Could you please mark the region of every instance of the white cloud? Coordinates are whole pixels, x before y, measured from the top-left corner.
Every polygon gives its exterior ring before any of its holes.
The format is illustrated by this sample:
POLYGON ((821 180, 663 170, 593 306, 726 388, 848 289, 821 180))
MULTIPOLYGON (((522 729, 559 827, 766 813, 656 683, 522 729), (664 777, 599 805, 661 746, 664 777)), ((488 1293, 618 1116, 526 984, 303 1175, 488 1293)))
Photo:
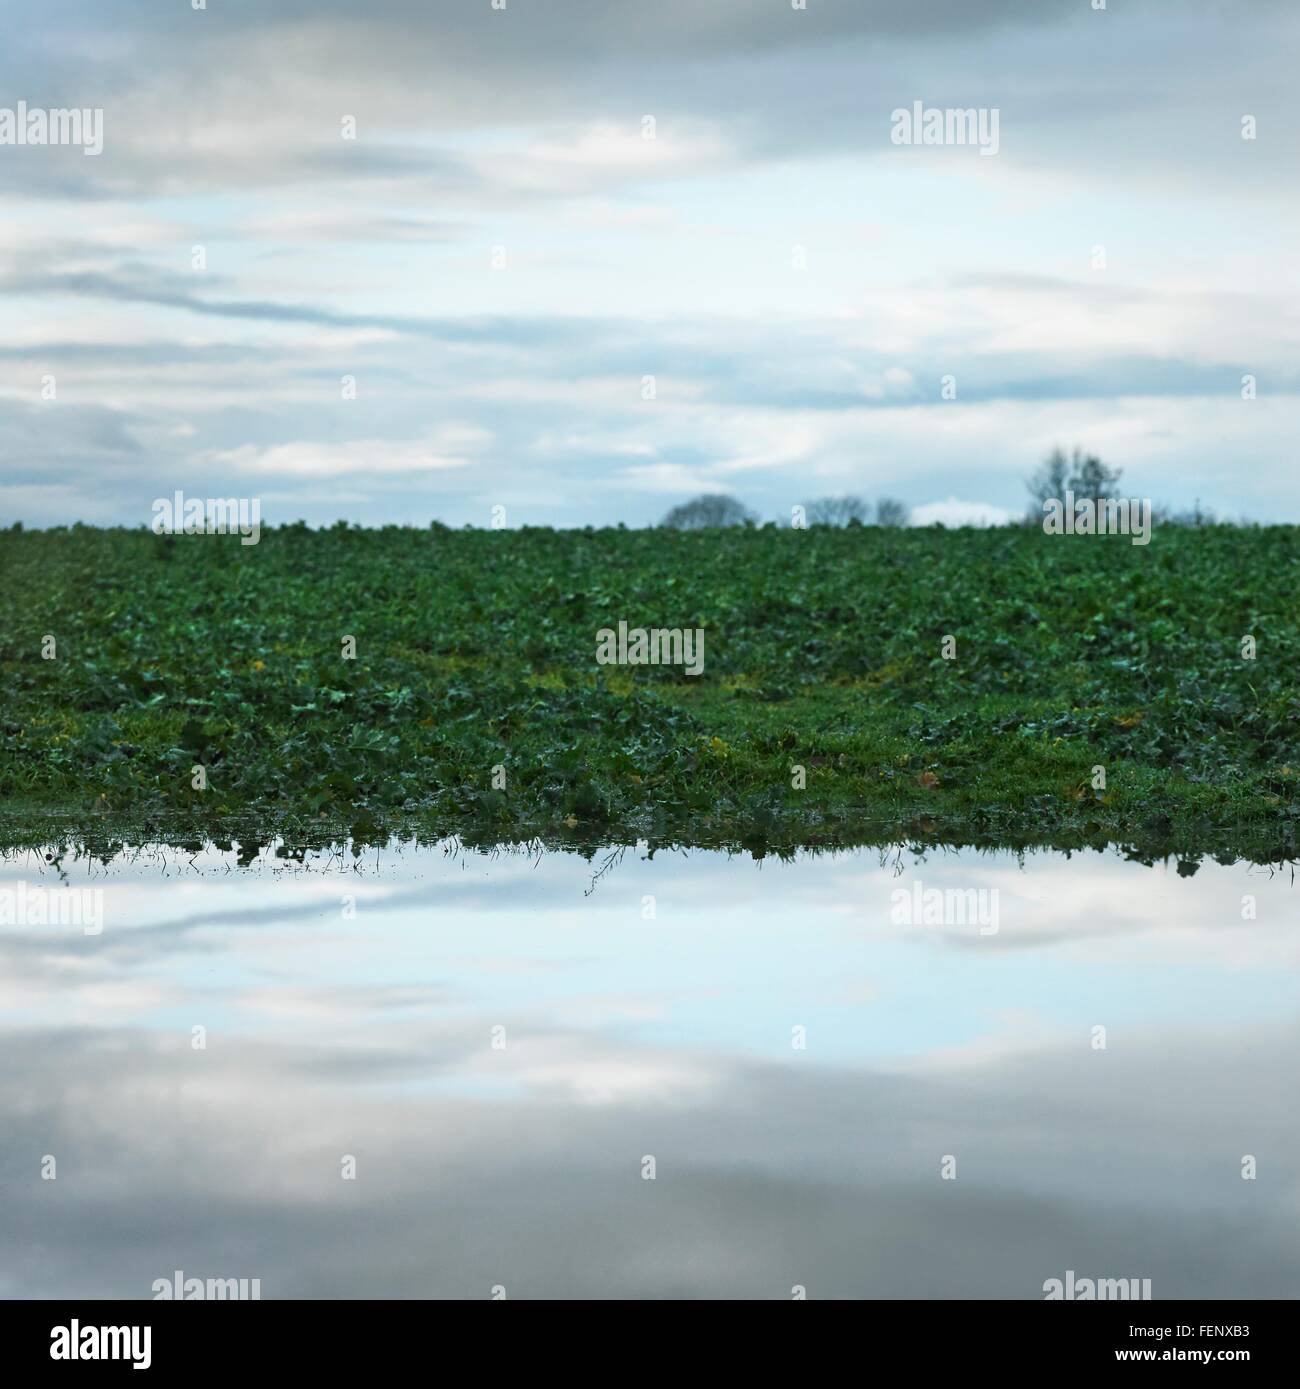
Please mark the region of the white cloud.
POLYGON ((930 503, 912 509, 911 520, 913 525, 923 526, 937 523, 946 527, 1001 525, 1013 519, 1013 514, 1005 509, 982 502, 963 501, 950 496, 946 501, 930 503))
POLYGON ((301 441, 264 447, 249 445, 215 453, 212 462, 244 474, 271 477, 323 478, 359 474, 373 475, 414 474, 469 467, 470 458, 440 452, 436 443, 429 441, 397 441, 370 439, 333 443, 301 441))

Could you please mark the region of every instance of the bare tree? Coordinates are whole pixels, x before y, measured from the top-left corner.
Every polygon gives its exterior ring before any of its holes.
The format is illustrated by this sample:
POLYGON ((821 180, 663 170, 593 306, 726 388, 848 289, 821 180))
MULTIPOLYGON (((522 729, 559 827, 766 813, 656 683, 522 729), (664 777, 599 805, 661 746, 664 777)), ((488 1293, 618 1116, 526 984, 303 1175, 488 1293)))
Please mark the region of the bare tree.
POLYGON ((1070 482, 1076 497, 1085 496, 1095 501, 1101 501, 1116 496, 1123 470, 1109 468, 1096 457, 1089 455, 1079 464, 1079 452, 1075 450, 1075 473, 1070 482))
POLYGON ((910 509, 901 501, 891 498, 882 498, 877 502, 876 521, 877 526, 892 527, 902 527, 908 524, 910 517, 910 509))
POLYGON ((1026 484, 1035 505, 1030 508, 1032 520, 1042 513, 1042 504, 1051 499, 1063 499, 1070 473, 1069 462, 1063 451, 1057 446, 1036 472, 1028 478, 1026 484))
POLYGON ((871 511, 870 505, 854 494, 837 497, 824 497, 805 503, 805 514, 807 523, 841 527, 854 523, 869 524, 871 511))
POLYGON ((725 494, 703 494, 691 501, 677 505, 667 512, 661 523, 664 527, 686 530, 742 525, 755 522, 758 518, 737 499, 725 494))
POLYGON ((1101 501, 1115 496, 1123 470, 1110 468, 1094 455, 1086 455, 1076 446, 1069 459, 1058 446, 1027 481, 1027 487, 1034 502, 1030 510, 1030 520, 1041 518, 1044 503, 1052 499, 1064 502, 1066 490, 1073 492, 1076 501, 1086 499, 1101 501))

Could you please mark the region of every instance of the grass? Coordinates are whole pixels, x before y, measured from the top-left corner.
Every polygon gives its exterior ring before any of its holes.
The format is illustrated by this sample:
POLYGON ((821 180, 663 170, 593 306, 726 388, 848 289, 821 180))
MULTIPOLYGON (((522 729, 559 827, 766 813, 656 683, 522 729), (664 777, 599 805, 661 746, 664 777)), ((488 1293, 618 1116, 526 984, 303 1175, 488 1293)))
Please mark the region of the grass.
POLYGON ((964 530, 816 529, 493 531, 295 526, 265 531, 255 547, 234 536, 157 536, 139 529, 0 530, 0 679, 0 845, 155 838, 291 835, 301 843, 350 832, 362 843, 395 831, 456 833, 479 842, 544 838, 742 845, 755 851, 898 838, 1071 847, 1116 842, 1144 855, 1291 857, 1300 805, 1300 527, 1162 529, 1145 548, 1119 537, 1049 537, 1036 529, 964 530), (704 674, 692 678, 679 666, 598 666, 595 634, 619 624, 704 630, 704 674), (193 789, 194 766, 204 766, 207 789, 193 789))

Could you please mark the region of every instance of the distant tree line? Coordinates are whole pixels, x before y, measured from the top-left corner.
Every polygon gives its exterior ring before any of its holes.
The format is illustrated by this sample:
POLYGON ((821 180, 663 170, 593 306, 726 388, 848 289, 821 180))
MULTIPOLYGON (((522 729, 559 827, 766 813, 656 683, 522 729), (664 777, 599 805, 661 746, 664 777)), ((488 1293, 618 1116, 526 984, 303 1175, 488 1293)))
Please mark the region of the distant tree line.
POLYGON ((910 513, 902 502, 892 498, 882 498, 876 503, 874 515, 871 504, 852 494, 835 497, 823 497, 804 504, 805 518, 808 524, 833 526, 870 525, 893 527, 907 525, 910 513))
MULTIPOLYGON (((835 497, 823 497, 803 504, 807 524, 843 527, 872 525, 893 527, 906 525, 910 514, 907 507, 897 499, 883 498, 873 507, 855 494, 835 497)), ((661 523, 664 527, 683 530, 756 524, 759 518, 739 500, 726 494, 703 494, 698 497, 673 507, 665 515, 661 523)))
MULTIPOLYGON (((1008 524, 1041 525, 1046 501, 1056 499, 1064 503, 1068 491, 1076 501, 1089 500, 1095 503, 1118 497, 1123 470, 1106 465, 1101 459, 1076 447, 1068 454, 1057 446, 1025 483, 1033 501, 1021 523, 1011 520, 1008 524)), ((856 494, 820 497, 802 504, 806 524, 841 528, 859 526, 901 527, 910 524, 910 510, 899 500, 885 496, 873 505, 856 494)), ((759 517, 734 496, 710 492, 670 508, 660 523, 665 528, 686 530, 759 524, 759 517)), ((1225 523, 1197 500, 1191 508, 1175 509, 1165 505, 1153 505, 1151 519, 1158 524, 1198 527, 1225 523)))
POLYGON ((734 497, 724 494, 702 494, 694 499, 671 508, 660 523, 665 527, 684 530, 754 524, 759 518, 734 497))

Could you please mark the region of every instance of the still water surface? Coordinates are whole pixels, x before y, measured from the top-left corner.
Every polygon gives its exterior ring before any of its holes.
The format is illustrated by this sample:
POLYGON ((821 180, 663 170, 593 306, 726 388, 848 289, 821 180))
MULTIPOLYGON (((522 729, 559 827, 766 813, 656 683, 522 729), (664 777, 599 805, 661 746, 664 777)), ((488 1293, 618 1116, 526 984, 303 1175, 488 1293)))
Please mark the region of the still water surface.
POLYGON ((162 1277, 259 1278, 263 1298, 366 1296, 793 1296, 1040 1297, 1049 1278, 1150 1278, 1154 1297, 1300 1296, 1299 888, 1288 871, 1205 864, 1190 878, 1105 855, 853 852, 781 863, 714 854, 480 855, 446 845, 238 870, 231 856, 144 850, 60 875, 34 854, 0 863, 9 909, 0 931, 0 1296, 149 1296, 162 1277), (32 921, 34 887, 98 890, 102 932, 32 921), (984 910, 970 919, 906 920, 932 890, 959 889, 984 910))

